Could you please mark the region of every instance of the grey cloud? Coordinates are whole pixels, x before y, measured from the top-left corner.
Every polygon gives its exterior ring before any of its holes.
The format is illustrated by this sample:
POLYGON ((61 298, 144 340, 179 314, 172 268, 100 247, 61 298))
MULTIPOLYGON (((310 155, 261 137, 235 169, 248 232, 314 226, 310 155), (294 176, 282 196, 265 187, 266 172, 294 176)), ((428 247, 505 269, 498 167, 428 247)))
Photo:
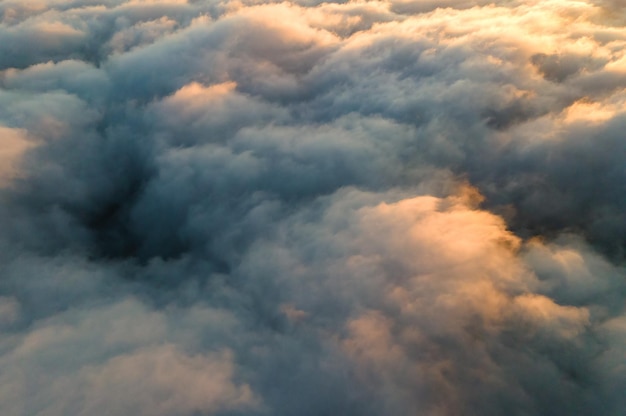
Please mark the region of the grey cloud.
POLYGON ((130 299, 102 307, 93 307, 82 311, 71 310, 34 325, 25 336, 14 335, 4 347, 12 346, 2 357, 4 371, 2 378, 2 410, 6 415, 29 414, 59 415, 69 412, 73 414, 94 414, 106 409, 107 414, 190 414, 198 412, 215 414, 224 410, 254 408, 259 404, 248 386, 234 381, 233 353, 227 350, 195 352, 183 351, 166 341, 172 329, 163 314, 147 310, 137 301, 130 299))
POLYGON ((39 62, 73 55, 73 51, 82 46, 86 34, 81 29, 61 21, 50 19, 40 19, 33 21, 26 21, 10 27, 3 25, 0 29, 0 36, 2 47, 1 51, 3 58, 0 68, 19 67, 23 68, 39 62))
POLYGON ((109 88, 108 76, 104 71, 84 62, 76 60, 68 60, 55 63, 49 62, 32 66, 22 71, 18 71, 14 69, 4 71, 2 79, 3 86, 8 89, 27 91, 35 91, 42 92, 63 90, 87 100, 94 101, 103 99, 102 92, 109 88))
POLYGON ((193 1, 44 1, 27 4, 9 0, 0 5, 0 140, 17 149, 1 157, 15 166, 0 187, 0 364, 0 410, 6 415, 318 415, 322 414, 369 415, 618 415, 626 405, 624 271, 624 92, 622 39, 590 1, 573 11, 565 3, 464 1, 401 3, 265 3, 193 1), (547 24, 537 29, 535 16, 544 16, 547 24))
MULTIPOLYGON (((609 285, 623 292, 622 270, 616 270, 603 260, 587 255, 585 247, 557 247, 548 257, 557 264, 566 255, 577 257, 579 266, 572 262, 548 275, 545 264, 537 277, 525 265, 514 260, 517 241, 506 233, 498 219, 477 211, 465 211, 454 202, 421 197, 388 205, 375 205, 378 195, 355 195, 353 190, 333 196, 318 223, 295 218, 279 233, 282 243, 262 242, 253 249, 252 263, 245 268, 273 278, 278 294, 291 287, 294 309, 303 311, 301 325, 320 325, 337 334, 345 324, 342 348, 357 364, 355 376, 368 390, 376 412, 467 414, 500 414, 504 412, 547 414, 584 414, 601 405, 604 392, 612 388, 613 378, 599 379, 595 369, 603 365, 606 347, 591 328, 606 319, 606 311, 565 305, 595 303, 576 299, 575 291, 584 291, 589 282, 580 275, 586 273, 596 276, 598 287, 609 285), (557 293, 562 305, 543 295, 557 293), (588 383, 595 385, 595 393, 587 396, 588 383), (552 385, 560 385, 558 393, 550 390, 552 385), (467 225, 473 232, 460 232, 467 225), (565 280, 571 289, 561 287, 565 280)), ((614 414, 621 405, 619 401, 606 404, 606 414, 614 414)), ((539 259, 533 250, 547 250, 541 244, 530 247, 535 265, 539 259)), ((608 350, 624 348, 614 344, 608 350)))

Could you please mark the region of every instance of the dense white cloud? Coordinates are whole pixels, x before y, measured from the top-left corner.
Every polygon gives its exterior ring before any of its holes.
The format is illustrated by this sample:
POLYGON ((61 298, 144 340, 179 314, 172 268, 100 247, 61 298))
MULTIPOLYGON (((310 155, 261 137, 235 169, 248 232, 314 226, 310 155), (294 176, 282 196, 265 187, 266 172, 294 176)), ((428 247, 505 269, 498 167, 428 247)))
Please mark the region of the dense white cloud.
POLYGON ((344 3, 182 0, 4 0, 0 7, 0 324, 0 413, 8 415, 323 415, 620 415, 626 405, 626 310, 626 239, 626 141, 626 40, 623 11, 612 1, 356 1, 344 3))

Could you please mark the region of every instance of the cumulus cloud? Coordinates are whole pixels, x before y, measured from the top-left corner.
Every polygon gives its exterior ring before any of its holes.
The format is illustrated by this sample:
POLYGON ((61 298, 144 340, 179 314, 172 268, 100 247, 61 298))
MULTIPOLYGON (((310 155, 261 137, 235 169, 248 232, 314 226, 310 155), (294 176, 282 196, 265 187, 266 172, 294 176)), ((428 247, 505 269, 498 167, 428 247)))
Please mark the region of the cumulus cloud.
POLYGON ((626 310, 626 199, 626 149, 622 135, 626 121, 626 38, 619 4, 609 1, 414 1, 293 2, 160 0, 6 0, 0 4, 0 332, 0 412, 4 415, 321 415, 620 415, 626 405, 626 310))

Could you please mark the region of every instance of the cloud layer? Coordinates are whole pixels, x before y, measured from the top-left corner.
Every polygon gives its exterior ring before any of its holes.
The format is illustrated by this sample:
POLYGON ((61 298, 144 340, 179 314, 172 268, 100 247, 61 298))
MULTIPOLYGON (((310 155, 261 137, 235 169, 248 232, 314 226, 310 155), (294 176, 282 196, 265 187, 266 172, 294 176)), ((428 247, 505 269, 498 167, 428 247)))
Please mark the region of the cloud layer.
POLYGON ((626 54, 625 15, 615 1, 357 1, 344 3, 163 0, 4 0, 0 5, 0 341, 0 414, 9 416, 236 415, 621 415, 626 405, 626 310, 626 169, 626 54))

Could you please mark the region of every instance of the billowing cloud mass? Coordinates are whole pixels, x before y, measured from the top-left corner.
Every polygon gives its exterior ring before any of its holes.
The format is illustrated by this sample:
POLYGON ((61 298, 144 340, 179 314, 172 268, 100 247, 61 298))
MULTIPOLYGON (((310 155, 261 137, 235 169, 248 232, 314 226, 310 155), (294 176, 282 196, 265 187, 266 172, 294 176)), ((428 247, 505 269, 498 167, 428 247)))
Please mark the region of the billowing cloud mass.
POLYGON ((0 10, 0 415, 9 416, 392 415, 396 416, 583 415, 622 416, 626 405, 626 18, 621 1, 585 0, 308 1, 268 2, 245 0, 2 0, 0 10))

